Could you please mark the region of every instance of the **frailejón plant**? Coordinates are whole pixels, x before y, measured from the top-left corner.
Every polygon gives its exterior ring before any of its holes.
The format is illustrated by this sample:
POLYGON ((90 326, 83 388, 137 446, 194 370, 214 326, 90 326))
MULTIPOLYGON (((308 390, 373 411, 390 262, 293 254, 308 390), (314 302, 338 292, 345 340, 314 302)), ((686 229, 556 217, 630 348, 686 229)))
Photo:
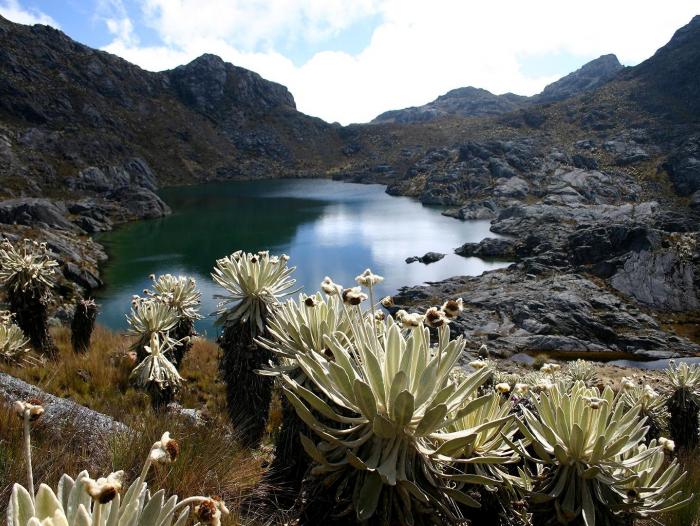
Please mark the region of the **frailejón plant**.
POLYGON ((273 355, 254 341, 256 337, 265 335, 269 315, 283 297, 290 294, 295 281, 291 276, 296 268, 287 266, 288 256, 272 256, 267 252, 249 253, 238 251, 229 256, 218 260, 212 274, 214 281, 226 290, 227 294, 216 296, 222 300, 219 305, 217 322, 223 329, 218 341, 223 352, 220 367, 227 386, 227 399, 229 414, 233 423, 238 428, 242 442, 249 447, 255 447, 259 444, 265 429, 272 393, 273 379, 256 373, 268 365, 273 355))
POLYGON ((151 275, 153 282, 152 289, 144 291, 147 296, 171 307, 176 313, 178 320, 170 335, 179 342, 173 349, 173 363, 179 369, 184 356, 192 346, 192 339, 195 335, 194 325, 195 321, 203 317, 198 313, 201 302, 201 293, 198 289, 194 278, 186 276, 176 276, 169 274, 159 276, 151 275))
MULTIPOLYGON (((306 387, 310 386, 296 359, 299 354, 312 353, 320 353, 327 357, 331 356, 325 342, 325 337, 338 333, 351 340, 353 317, 359 315, 357 309, 348 310, 344 305, 337 290, 333 289, 325 299, 319 292, 311 297, 301 293, 297 301, 291 299, 275 308, 273 314, 268 318, 267 336, 258 339, 258 343, 275 354, 276 360, 262 374, 277 376, 281 374, 287 374, 306 387)), ((307 428, 299 418, 290 403, 284 398, 282 402, 282 425, 275 444, 275 456, 270 468, 271 476, 292 490, 298 490, 308 466, 308 458, 301 445, 299 436, 302 431, 308 434, 307 428)))
POLYGON ((141 362, 148 354, 146 348, 150 343, 154 334, 158 335, 160 341, 165 349, 172 350, 178 343, 171 335, 178 322, 177 312, 168 305, 160 301, 149 298, 143 298, 135 296, 132 301, 131 313, 126 317, 129 325, 129 334, 137 337, 131 347, 132 351, 136 352, 137 361, 141 362))
POLYGON ((50 357, 56 357, 58 350, 50 335, 48 327, 48 308, 51 290, 54 285, 58 263, 51 257, 46 244, 25 239, 24 241, 13 244, 6 240, 0 243, 0 283, 5 289, 11 310, 15 317, 16 323, 29 338, 32 346, 38 351, 50 357))
POLYGON ((146 356, 133 370, 130 376, 131 381, 137 386, 149 392, 154 409, 159 409, 165 406, 174 399, 176 393, 183 381, 176 368, 165 356, 165 352, 172 349, 167 347, 170 343, 161 343, 158 332, 153 332, 151 336, 150 344, 145 346, 146 356))
POLYGON ((648 429, 646 436, 646 441, 657 440, 667 433, 668 427, 669 415, 666 407, 667 399, 656 391, 648 384, 642 385, 629 378, 623 378, 621 385, 622 392, 620 400, 628 409, 639 405, 640 413, 640 417, 645 418, 648 429))
POLYGON ((466 344, 462 338, 450 341, 448 325, 440 326, 438 346, 431 348, 429 330, 422 323, 406 332, 390 317, 378 326, 372 317, 361 317, 352 325, 353 337, 350 341, 339 333, 324 337, 329 353, 304 353, 297 356, 298 365, 323 398, 288 375, 282 375, 285 393, 301 418, 317 436, 318 443, 307 436, 302 438, 303 447, 317 465, 311 472, 351 501, 358 520, 368 520, 376 515, 389 523, 454 522, 462 516, 460 505, 479 505, 476 501, 460 489, 466 484, 499 484, 496 478, 463 469, 467 465, 502 463, 514 460, 511 456, 478 452, 473 447, 477 438, 490 429, 501 430, 513 419, 510 415, 483 422, 464 420, 492 401, 492 393, 477 397, 477 390, 491 374, 487 368, 455 382, 451 373, 466 344), (461 419, 464 429, 449 429, 461 419))
POLYGON ((700 441, 700 436, 698 430, 698 417, 700 413, 700 367, 683 362, 679 364, 671 363, 665 373, 671 392, 667 404, 670 416, 669 423, 669 432, 678 447, 683 449, 690 450, 696 447, 700 441))
POLYGON ((11 313, 0 311, 0 361, 12 363, 21 363, 29 350, 29 341, 21 330, 13 321, 11 313))
POLYGON ((71 325, 71 341, 74 352, 79 353, 84 353, 88 351, 93 330, 98 312, 98 308, 96 302, 92 299, 85 299, 81 298, 77 302, 71 325))

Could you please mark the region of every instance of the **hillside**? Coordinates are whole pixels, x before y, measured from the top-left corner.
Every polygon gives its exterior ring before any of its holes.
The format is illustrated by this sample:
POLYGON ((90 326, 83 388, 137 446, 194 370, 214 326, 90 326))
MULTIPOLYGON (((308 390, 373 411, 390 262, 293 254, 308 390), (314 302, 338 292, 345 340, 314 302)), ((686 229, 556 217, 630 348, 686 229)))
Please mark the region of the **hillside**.
MULTIPOLYGON (((132 160, 137 159, 142 171, 152 172, 155 184, 171 184, 226 177, 257 176, 266 177, 297 172, 305 173, 308 166, 323 167, 333 158, 327 154, 336 134, 330 125, 297 112, 292 95, 283 86, 264 80, 256 73, 227 64, 216 56, 206 55, 171 71, 149 73, 115 56, 81 45, 49 26, 22 26, 0 18, 0 137, 3 180, 2 197, 29 195, 61 195, 66 187, 106 194, 105 190, 120 190, 124 179, 139 179, 132 160), (85 172, 90 168, 98 168, 106 178, 85 172)), ((116 201, 126 200, 126 196, 117 196, 116 201)))

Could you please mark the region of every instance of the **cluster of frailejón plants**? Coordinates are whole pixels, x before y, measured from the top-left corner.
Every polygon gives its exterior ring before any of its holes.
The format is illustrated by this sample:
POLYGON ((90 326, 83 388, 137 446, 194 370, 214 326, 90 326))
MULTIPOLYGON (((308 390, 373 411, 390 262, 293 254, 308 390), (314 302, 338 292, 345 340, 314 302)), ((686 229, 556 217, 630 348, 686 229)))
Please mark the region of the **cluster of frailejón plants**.
POLYGON ((23 362, 29 351, 29 340, 25 336, 21 329, 14 323, 12 313, 5 311, 0 311, 0 360, 9 363, 19 363, 23 362))
POLYGON ((239 430, 242 442, 246 445, 253 447, 258 445, 264 434, 272 393, 273 381, 270 377, 258 375, 257 371, 268 365, 272 356, 270 352, 256 343, 255 338, 265 335, 269 316, 282 298, 292 293, 295 281, 291 276, 296 268, 287 266, 288 256, 272 256, 267 252, 249 253, 238 251, 217 261, 212 276, 215 282, 227 292, 217 296, 220 300, 217 323, 223 329, 218 341, 223 351, 220 367, 227 389, 227 401, 230 418, 239 430))
POLYGON ((168 464, 176 460, 180 446, 167 432, 152 446, 139 477, 126 488, 124 471, 116 471, 103 478, 92 479, 85 470, 74 479, 65 474, 61 477, 56 492, 46 484, 41 484, 35 493, 32 467, 30 429, 31 422, 41 417, 44 407, 33 403, 18 401, 15 405, 16 412, 24 422, 25 459, 27 467, 27 488, 18 483, 14 484, 7 512, 7 526, 184 526, 188 524, 191 508, 199 523, 221 526, 221 516, 229 513, 225 503, 217 498, 197 496, 179 500, 177 494, 166 498, 165 491, 161 490, 151 494, 146 479, 152 464, 168 464))
POLYGON ((157 278, 153 274, 151 278, 153 282, 152 289, 145 291, 146 295, 154 301, 167 305, 174 311, 177 317, 177 323, 171 332, 171 336, 178 342, 173 351, 173 359, 175 366, 179 368, 185 355, 191 347, 192 337, 195 336, 194 322, 202 317, 199 313, 199 307, 201 303, 201 293, 197 288, 195 279, 187 276, 175 276, 168 273, 157 278))
MULTIPOLYGON (((658 401, 647 389, 627 385, 616 396, 609 387, 598 392, 596 371, 589 362, 577 361, 564 368, 555 363, 545 363, 539 371, 521 377, 497 373, 488 359, 472 360, 466 370, 457 365, 467 345, 462 337, 450 338, 449 324, 462 310, 462 300, 452 300, 419 314, 397 309, 390 298, 374 302, 374 287, 383 279, 368 270, 356 278, 358 286, 346 288, 326 278, 321 285, 323 292, 279 302, 293 285, 290 267, 265 253, 247 254, 239 252, 218 262, 214 276, 231 294, 218 313, 225 332, 221 340, 226 356, 237 359, 237 381, 252 369, 263 377, 276 377, 288 401, 272 471, 295 466, 294 480, 301 490, 296 509, 304 521, 317 522, 354 512, 355 520, 373 523, 452 524, 490 515, 472 510, 498 502, 497 514, 514 523, 621 524, 681 507, 689 498, 678 490, 683 478, 678 465, 665 459, 674 442, 660 435, 666 427, 651 431, 654 416, 663 421, 658 401), (297 454, 302 449, 307 455, 306 462, 297 454)), ((240 413, 253 407, 239 385, 228 400, 240 413)), ((263 420, 270 398, 260 394, 259 416, 263 420)), ((272 389, 258 382, 255 393, 272 389)))
POLYGON ((28 337, 32 346, 39 352, 50 357, 56 357, 58 350, 50 335, 48 325, 48 309, 52 287, 54 286, 58 264, 51 256, 46 244, 24 239, 14 244, 6 240, 0 242, 0 282, 6 293, 10 308, 17 324, 28 337))
MULTIPOLYGON (((321 316, 299 316, 299 329, 285 335, 279 329, 271 335, 280 342, 279 353, 296 365, 280 365, 279 372, 285 394, 313 435, 301 437, 302 447, 313 460, 312 474, 325 488, 333 488, 338 500, 351 503, 359 521, 374 519, 390 523, 455 522, 463 517, 462 506, 480 506, 467 490, 475 485, 496 487, 505 480, 505 472, 497 466, 515 462, 517 457, 501 437, 514 432, 513 417, 499 394, 479 392, 492 373, 486 368, 466 377, 452 374, 465 347, 462 337, 450 341, 448 321, 462 306, 457 302, 427 311, 425 315, 397 313, 398 321, 390 316, 384 319, 371 300, 367 313, 361 310, 362 301, 373 296, 373 287, 383 279, 367 271, 356 279, 369 293, 364 293, 360 287, 345 289, 327 280, 321 285, 330 297, 326 304, 318 297, 302 298, 307 309, 321 308, 321 316), (331 319, 345 321, 337 324, 346 330, 335 331, 326 323, 328 306, 333 305, 331 319), (438 330, 438 344, 431 347, 429 326, 438 330), (321 321, 314 327, 304 326, 309 321, 321 321)), ((275 315, 274 319, 287 319, 287 324, 271 323, 277 327, 288 327, 290 315, 303 309, 288 303, 286 315, 275 315)))
POLYGON ((178 371, 185 353, 191 346, 191 340, 195 337, 194 320, 201 318, 198 312, 201 296, 194 279, 190 277, 166 274, 157 278, 152 274, 153 288, 144 290, 145 297, 133 296, 131 312, 127 317, 130 328, 128 332, 136 337, 130 349, 135 353, 137 365, 131 375, 132 381, 149 393, 154 408, 160 409, 173 400, 183 380, 178 371))

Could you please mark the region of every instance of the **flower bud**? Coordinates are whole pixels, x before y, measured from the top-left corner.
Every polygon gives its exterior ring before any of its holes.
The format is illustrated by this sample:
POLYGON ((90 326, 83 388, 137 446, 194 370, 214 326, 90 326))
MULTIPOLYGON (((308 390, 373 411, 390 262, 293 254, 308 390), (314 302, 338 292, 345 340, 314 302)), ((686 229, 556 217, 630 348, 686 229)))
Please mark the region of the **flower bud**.
POLYGON ((442 309, 445 313, 448 318, 456 318, 463 310, 463 301, 461 297, 456 300, 448 300, 442 305, 442 309))

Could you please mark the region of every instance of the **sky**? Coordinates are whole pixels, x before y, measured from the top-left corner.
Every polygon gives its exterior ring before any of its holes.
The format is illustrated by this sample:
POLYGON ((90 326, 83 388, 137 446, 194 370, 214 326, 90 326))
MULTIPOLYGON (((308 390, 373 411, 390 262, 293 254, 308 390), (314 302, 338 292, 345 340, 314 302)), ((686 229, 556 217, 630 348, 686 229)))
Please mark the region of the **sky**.
POLYGON ((214 53, 229 62, 255 71, 290 88, 300 111, 343 124, 368 121, 384 111, 424 104, 452 89, 472 85, 497 93, 536 94, 546 85, 602 54, 615 53, 624 65, 637 65, 669 40, 676 29, 688 23, 700 10, 697 0, 589 0, 580 3, 569 0, 0 0, 0 15, 24 24, 42 23, 57 27, 79 42, 119 55, 147 70, 158 71, 182 65, 205 53, 214 53))

